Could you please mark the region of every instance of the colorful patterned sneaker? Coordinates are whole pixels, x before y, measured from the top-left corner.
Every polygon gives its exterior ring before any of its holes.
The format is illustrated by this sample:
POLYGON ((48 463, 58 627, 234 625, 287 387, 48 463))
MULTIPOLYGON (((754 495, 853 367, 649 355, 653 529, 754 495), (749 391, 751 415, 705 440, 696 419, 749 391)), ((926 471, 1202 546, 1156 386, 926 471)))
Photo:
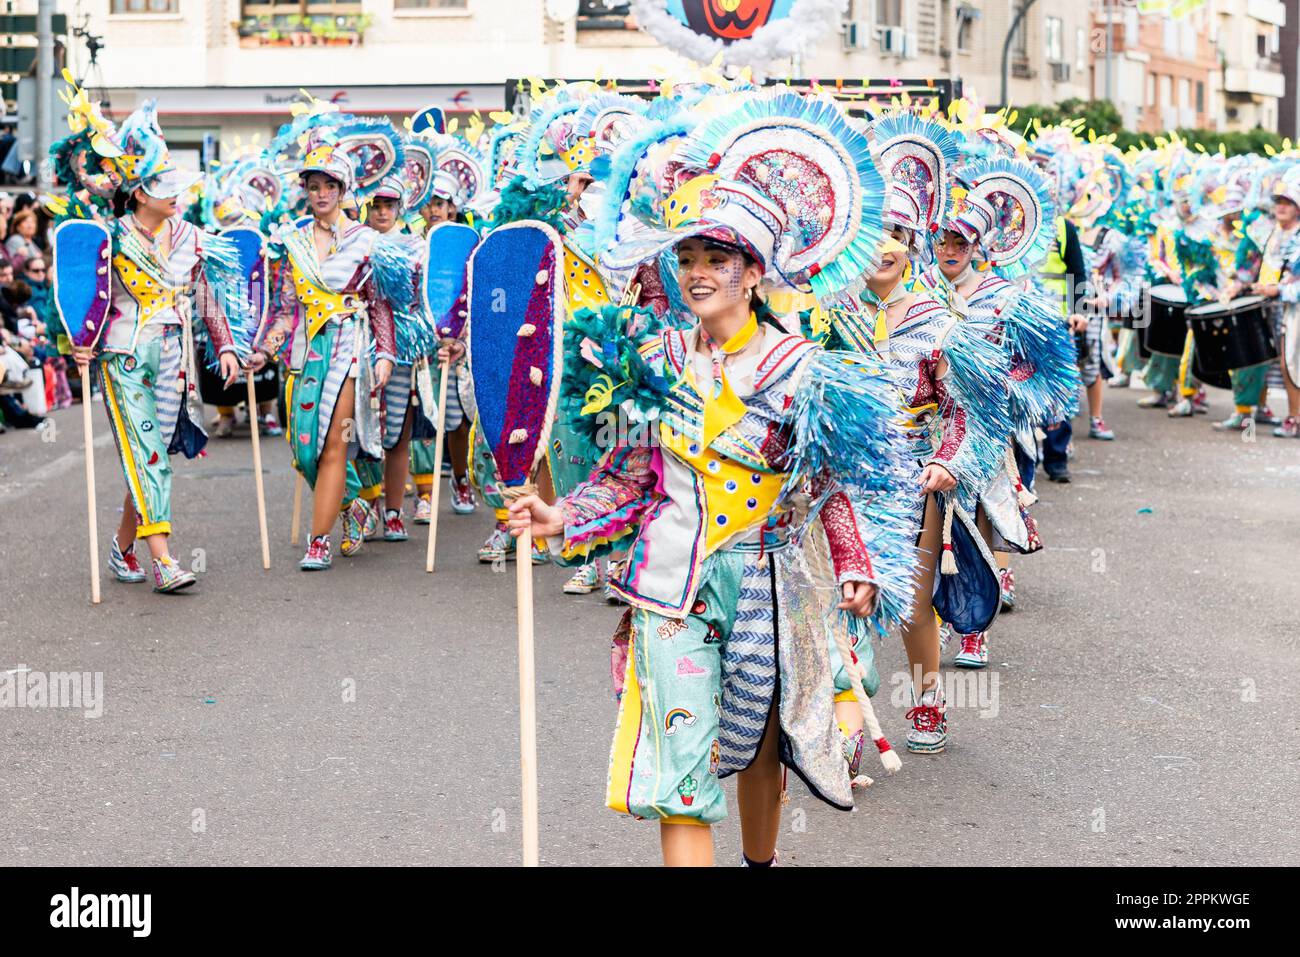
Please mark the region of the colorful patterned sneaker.
POLYGON ((1261 405, 1256 408, 1254 417, 1258 425, 1275 426, 1281 424, 1281 419, 1266 405, 1261 405))
POLYGON ((116 535, 113 535, 108 566, 109 570, 119 582, 128 583, 140 583, 146 581, 147 576, 143 571, 135 554, 134 545, 124 553, 119 546, 116 535))
POLYGON ((1208 394, 1202 386, 1191 398, 1191 402, 1194 414, 1208 414, 1209 410, 1208 394))
POLYGON ((513 560, 515 556, 515 540, 509 533, 508 528, 504 523, 498 522, 486 541, 476 554, 480 563, 491 564, 498 561, 513 560))
POLYGON ((1195 411, 1192 402, 1190 398, 1184 397, 1167 409, 1167 416, 1171 418, 1176 417, 1192 417, 1195 411))
POLYGON ((406 541, 409 537, 402 520, 400 510, 390 509, 385 512, 385 529, 383 537, 385 541, 394 542, 406 541))
POLYGON ((259 418, 259 427, 262 434, 273 437, 279 436, 283 434, 283 430, 273 413, 267 413, 259 418))
POLYGON ((366 514, 364 522, 364 537, 366 541, 375 541, 384 537, 384 524, 380 512, 381 507, 376 499, 375 502, 366 502, 366 514))
POLYGON ((190 572, 185 570, 170 557, 152 559, 152 565, 155 583, 154 591, 160 593, 172 593, 196 584, 196 577, 190 572))
POLYGON ((1015 595, 1015 583, 1013 570, 1008 568, 999 570, 1001 608, 1002 612, 1011 612, 1015 607, 1016 602, 1015 595))
POLYGON ((547 545, 545 541, 534 538, 532 539, 531 560, 533 565, 543 565, 551 562, 552 558, 547 545))
POLYGON ((1288 416, 1279 426, 1273 429, 1272 433, 1275 437, 1284 438, 1300 438, 1300 421, 1296 417, 1288 416))
POLYGON ((1129 374, 1125 373, 1121 373, 1112 377, 1108 383, 1108 388, 1128 388, 1130 384, 1131 378, 1129 374))
POLYGON ((342 528, 342 535, 340 549, 343 556, 350 557, 360 551, 366 539, 365 533, 367 517, 370 512, 369 506, 362 499, 354 499, 352 503, 341 512, 342 528))
POLYGON ((592 562, 579 567, 563 587, 563 593, 568 594, 588 594, 600 587, 600 577, 596 563, 592 562))
POLYGON ((306 553, 300 562, 300 569, 306 571, 325 570, 329 569, 332 563, 331 548, 331 543, 328 535, 321 535, 310 539, 306 553))
POLYGON ((1090 421, 1089 438, 1107 441, 1114 440, 1115 436, 1113 432, 1107 426, 1103 419, 1099 417, 1092 417, 1090 421))
POLYGON ((431 523, 432 509, 430 498, 425 496, 417 496, 414 517, 414 524, 427 525, 431 523))
POLYGON ((987 636, 985 632, 961 635, 961 648, 954 657, 953 662, 956 667, 971 669, 978 669, 986 667, 988 662, 988 649, 987 636))
POLYGON ((1213 423, 1212 428, 1219 431, 1230 431, 1234 432, 1241 431, 1247 428, 1250 416, 1240 412, 1235 412, 1223 421, 1213 423))
POLYGON ((467 474, 458 478, 453 475, 449 480, 451 495, 451 508, 455 514, 470 514, 476 510, 476 500, 467 474))
POLYGON ((915 694, 915 689, 911 689, 912 707, 904 716, 913 724, 907 734, 907 750, 916 753, 939 753, 945 749, 947 735, 946 704, 942 696, 942 690, 937 683, 934 688, 924 693, 918 704, 915 694))
POLYGON ((1137 403, 1138 407, 1147 409, 1156 408, 1167 408, 1172 397, 1172 393, 1167 392, 1153 394, 1140 399, 1137 403))
POLYGON ((840 725, 842 752, 848 766, 849 776, 851 780, 858 777, 863 756, 864 743, 866 739, 864 729, 859 729, 850 735, 844 735, 844 726, 840 725))

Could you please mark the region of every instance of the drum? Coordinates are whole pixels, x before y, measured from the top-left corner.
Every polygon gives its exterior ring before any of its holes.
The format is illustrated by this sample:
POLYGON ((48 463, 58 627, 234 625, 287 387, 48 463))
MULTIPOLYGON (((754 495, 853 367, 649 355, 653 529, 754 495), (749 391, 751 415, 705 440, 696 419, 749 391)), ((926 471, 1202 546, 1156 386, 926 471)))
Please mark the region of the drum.
POLYGON ((1147 324, 1142 333, 1145 351, 1170 356, 1181 356, 1184 350, 1187 328, 1185 314, 1187 299, 1182 287, 1174 284, 1163 284, 1152 288, 1146 302, 1146 314, 1147 324))
POLYGON ((1212 384, 1230 381, 1227 374, 1230 370, 1246 368, 1275 361, 1278 355, 1278 348, 1268 299, 1260 296, 1248 296, 1235 299, 1225 304, 1212 303, 1194 307, 1186 310, 1186 317, 1194 335, 1195 347, 1195 375, 1212 384))

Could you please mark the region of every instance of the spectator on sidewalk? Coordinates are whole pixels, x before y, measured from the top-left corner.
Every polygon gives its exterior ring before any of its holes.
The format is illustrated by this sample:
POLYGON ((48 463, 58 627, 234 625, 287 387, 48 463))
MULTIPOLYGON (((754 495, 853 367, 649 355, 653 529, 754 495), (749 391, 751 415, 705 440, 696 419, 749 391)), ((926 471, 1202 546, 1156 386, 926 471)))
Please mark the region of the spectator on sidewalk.
POLYGON ((36 213, 30 209, 25 209, 14 215, 11 224, 11 234, 5 241, 5 249, 15 270, 21 270, 29 258, 43 258, 41 250, 35 240, 38 224, 36 213))

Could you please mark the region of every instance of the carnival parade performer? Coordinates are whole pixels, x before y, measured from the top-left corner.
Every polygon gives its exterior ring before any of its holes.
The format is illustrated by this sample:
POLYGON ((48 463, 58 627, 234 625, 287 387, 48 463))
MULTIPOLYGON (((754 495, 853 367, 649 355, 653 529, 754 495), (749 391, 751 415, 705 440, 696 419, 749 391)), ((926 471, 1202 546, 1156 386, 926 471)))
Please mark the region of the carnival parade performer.
POLYGON ((658 176, 663 221, 674 237, 641 253, 650 260, 666 248, 675 251, 676 290, 696 321, 689 329, 665 329, 649 308, 609 306, 575 315, 566 340, 569 409, 600 393, 599 407, 632 412, 655 439, 608 447, 591 479, 553 505, 529 495, 510 505, 511 528, 554 537, 553 549, 564 561, 581 561, 630 544, 628 566, 613 586, 631 606, 623 622, 627 662, 619 677, 622 696, 606 800, 613 809, 658 822, 666 864, 711 864, 711 826, 727 814, 720 779, 738 772, 744 861, 757 867, 775 863, 783 763, 801 775, 815 793, 836 807, 851 807, 851 788, 833 712, 827 634, 821 614, 807 614, 813 587, 798 563, 780 560, 792 534, 818 514, 829 540, 840 611, 861 617, 910 593, 911 522, 890 524, 872 510, 896 486, 905 451, 894 422, 893 383, 875 361, 827 352, 767 320, 759 286, 792 275, 827 295, 841 291, 875 255, 881 187, 863 139, 832 105, 778 90, 753 97, 697 131, 674 156, 693 176, 658 176), (840 218, 807 246, 793 240, 830 195, 855 215, 840 218), (799 162, 804 185, 791 188, 764 165, 799 162), (632 376, 622 383, 596 375, 610 360, 632 376), (809 493, 813 507, 800 517, 791 495, 809 493), (836 161, 838 148, 860 158, 847 171, 836 161), (834 441, 823 430, 836 418, 834 441))
POLYGON ((428 349, 431 330, 422 330, 411 308, 415 285, 415 265, 408 246, 344 216, 341 204, 357 186, 358 169, 338 144, 341 139, 374 136, 387 146, 377 154, 391 158, 386 165, 362 170, 372 189, 400 158, 400 144, 392 143, 391 131, 341 121, 314 126, 306 135, 305 151, 296 169, 308 199, 311 221, 282 232, 277 243, 282 261, 272 302, 273 317, 253 359, 255 368, 273 359, 288 342, 290 377, 286 385, 287 431, 296 467, 314 491, 311 530, 302 570, 327 570, 332 562, 330 531, 341 516, 343 524, 341 551, 346 556, 361 550, 369 509, 358 497, 360 483, 349 469, 350 448, 376 462, 382 454, 382 430, 378 414, 381 395, 399 359, 428 349))
MULTIPOLYGON (((951 211, 934 241, 935 264, 921 272, 921 282, 959 320, 973 317, 1002 333, 1010 356, 1011 430, 1004 447, 1004 464, 980 492, 976 522, 982 536, 994 551, 999 569, 1002 608, 1007 611, 1015 606, 1014 577, 1009 564, 1010 553, 1030 554, 1041 548, 1037 527, 1027 510, 1036 498, 1032 490, 1032 472, 1037 450, 1033 429, 1043 421, 1059 421, 1073 415, 1079 381, 1073 345, 1057 308, 1033 284, 1012 284, 1037 269, 1051 242, 1055 221, 1047 178, 1027 163, 1005 158, 964 162, 957 177, 951 211), (1001 229, 1002 223, 1016 223, 1015 231, 1001 229)), ((980 669, 988 663, 987 631, 961 635, 954 665, 980 669)))
POLYGON ((69 185, 69 196, 50 202, 57 219, 98 218, 109 221, 112 248, 111 271, 102 281, 110 303, 105 326, 94 345, 74 345, 73 352, 86 382, 92 364, 97 374, 127 485, 122 521, 112 541, 108 566, 117 581, 135 583, 147 580, 135 553, 135 541, 143 540, 150 553, 155 592, 173 592, 195 585, 196 577, 172 557, 168 542, 173 530, 171 504, 172 472, 170 456, 179 452, 191 459, 201 452, 207 440, 198 393, 196 345, 192 317, 197 308, 209 362, 229 384, 241 375, 241 351, 245 353, 253 314, 240 284, 238 257, 233 245, 180 219, 177 201, 200 177, 175 167, 157 123, 155 103, 149 100, 115 131, 80 89, 69 96, 71 135, 50 150, 60 178, 69 185))

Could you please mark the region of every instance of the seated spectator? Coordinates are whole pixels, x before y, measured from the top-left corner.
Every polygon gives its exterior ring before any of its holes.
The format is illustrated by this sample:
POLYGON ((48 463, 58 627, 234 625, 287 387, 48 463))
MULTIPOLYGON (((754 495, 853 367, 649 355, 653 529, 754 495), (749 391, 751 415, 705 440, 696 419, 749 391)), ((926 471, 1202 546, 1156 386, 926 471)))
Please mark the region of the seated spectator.
POLYGON ((25 209, 14 215, 11 225, 11 235, 5 241, 5 249, 15 269, 21 270, 29 258, 43 258, 42 252, 35 240, 38 223, 36 213, 30 209, 25 209))
POLYGON ((33 347, 19 343, 11 344, 16 337, 6 329, 0 331, 0 423, 18 428, 41 428, 47 419, 34 415, 26 408, 18 394, 27 390, 34 384, 34 378, 31 374, 30 361, 34 355, 33 347))

